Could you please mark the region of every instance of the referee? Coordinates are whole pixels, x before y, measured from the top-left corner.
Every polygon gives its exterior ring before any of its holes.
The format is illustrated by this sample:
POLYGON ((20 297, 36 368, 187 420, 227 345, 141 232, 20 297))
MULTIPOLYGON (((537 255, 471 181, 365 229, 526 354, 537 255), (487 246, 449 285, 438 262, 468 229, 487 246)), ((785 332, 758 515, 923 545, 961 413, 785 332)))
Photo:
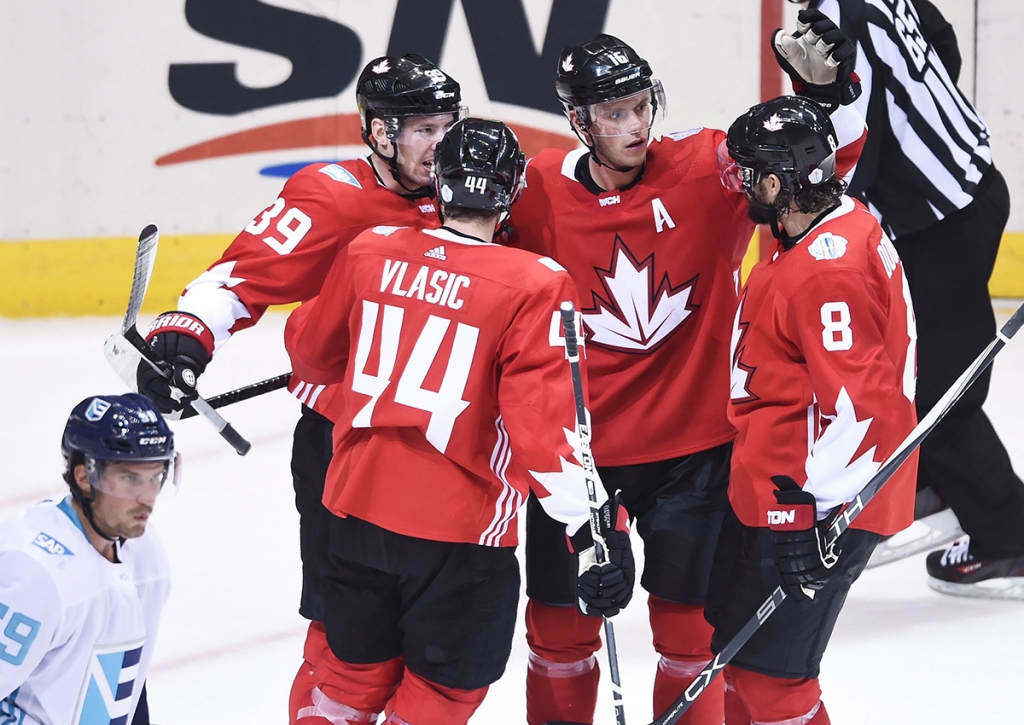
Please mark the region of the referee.
MULTIPOLYGON (((895 244, 904 265, 917 316, 918 342, 917 414, 923 417, 996 334, 996 324, 987 287, 1010 208, 1006 183, 992 161, 988 130, 979 114, 956 85, 962 62, 953 28, 928 0, 812 0, 800 19, 811 23, 823 12, 859 43, 856 68, 864 91, 857 104, 869 127, 866 146, 848 191, 867 203, 895 244)), ((992 587, 992 580, 1024 575, 1024 486, 1013 470, 1005 448, 982 409, 991 378, 989 368, 921 446, 918 490, 930 489, 950 506, 968 536, 928 556, 929 586, 943 593, 1024 599, 1024 587, 992 587)))

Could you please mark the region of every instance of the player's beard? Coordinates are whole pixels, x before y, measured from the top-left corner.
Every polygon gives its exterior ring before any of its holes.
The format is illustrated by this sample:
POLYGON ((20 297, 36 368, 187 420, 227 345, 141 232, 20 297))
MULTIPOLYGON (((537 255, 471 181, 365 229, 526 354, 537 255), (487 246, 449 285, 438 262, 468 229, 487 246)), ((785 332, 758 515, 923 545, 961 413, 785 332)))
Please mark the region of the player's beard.
POLYGON ((748 205, 748 216, 755 224, 771 224, 777 221, 778 217, 778 209, 773 204, 769 204, 761 201, 748 191, 746 194, 748 205))

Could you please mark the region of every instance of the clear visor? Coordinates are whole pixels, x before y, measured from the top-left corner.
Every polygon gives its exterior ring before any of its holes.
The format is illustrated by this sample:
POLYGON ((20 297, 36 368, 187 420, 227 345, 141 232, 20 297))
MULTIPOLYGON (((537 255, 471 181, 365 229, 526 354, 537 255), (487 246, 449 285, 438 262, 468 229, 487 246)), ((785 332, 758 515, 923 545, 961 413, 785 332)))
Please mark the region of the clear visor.
POLYGON ((398 144, 407 145, 433 145, 440 141, 449 128, 459 120, 468 117, 468 108, 462 104, 455 113, 448 113, 418 116, 392 117, 389 121, 395 123, 400 129, 392 137, 398 144))
POLYGON ((171 492, 176 492, 180 484, 181 468, 181 455, 177 452, 173 461, 160 460, 154 461, 98 461, 94 459, 87 459, 86 464, 88 479, 91 486, 107 495, 123 499, 138 500, 154 500, 169 482, 171 492))
POLYGON ((649 131, 655 122, 664 120, 667 108, 665 92, 660 81, 652 78, 652 88, 643 90, 629 96, 611 101, 589 105, 582 108, 586 117, 580 119, 586 131, 593 137, 616 137, 643 133, 649 131))
POLYGON ((745 189, 744 177, 750 185, 752 181, 752 170, 741 166, 733 159, 729 153, 726 140, 723 139, 717 149, 717 164, 719 177, 723 186, 730 191, 742 193, 745 189))

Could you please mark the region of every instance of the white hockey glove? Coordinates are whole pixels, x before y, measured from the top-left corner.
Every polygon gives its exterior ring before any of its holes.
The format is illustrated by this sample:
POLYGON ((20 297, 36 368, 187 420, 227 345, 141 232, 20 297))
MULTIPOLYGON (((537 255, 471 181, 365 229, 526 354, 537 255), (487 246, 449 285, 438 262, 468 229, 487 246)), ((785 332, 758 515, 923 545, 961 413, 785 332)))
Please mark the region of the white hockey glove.
POLYGON ((797 94, 808 97, 822 105, 830 113, 839 106, 852 104, 861 94, 859 79, 854 71, 857 55, 856 44, 823 13, 816 9, 806 9, 799 12, 796 32, 791 33, 778 29, 772 35, 772 46, 778 63, 790 78, 797 94))

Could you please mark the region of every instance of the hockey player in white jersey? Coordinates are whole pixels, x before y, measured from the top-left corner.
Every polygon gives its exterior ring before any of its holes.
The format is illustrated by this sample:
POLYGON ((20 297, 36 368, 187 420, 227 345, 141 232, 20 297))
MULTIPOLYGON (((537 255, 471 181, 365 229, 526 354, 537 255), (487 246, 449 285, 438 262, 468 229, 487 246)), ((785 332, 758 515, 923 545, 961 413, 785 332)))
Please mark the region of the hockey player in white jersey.
POLYGON ((139 394, 89 397, 74 407, 63 434, 64 478, 72 492, 61 501, 44 501, 0 525, 0 724, 30 725, 150 725, 144 687, 161 611, 170 589, 169 566, 162 544, 147 524, 157 497, 168 481, 176 488, 180 459, 174 451, 173 434, 154 404, 139 394))

